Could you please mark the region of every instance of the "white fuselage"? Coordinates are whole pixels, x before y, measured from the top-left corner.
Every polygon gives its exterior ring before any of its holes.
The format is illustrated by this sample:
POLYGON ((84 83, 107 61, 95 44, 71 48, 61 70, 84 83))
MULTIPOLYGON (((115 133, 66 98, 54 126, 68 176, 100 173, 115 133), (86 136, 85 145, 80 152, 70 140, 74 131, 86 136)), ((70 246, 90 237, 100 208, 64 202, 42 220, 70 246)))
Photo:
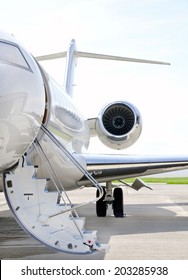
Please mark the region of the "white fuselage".
MULTIPOLYGON (((82 166, 86 168, 86 164, 85 159, 80 155, 88 148, 90 136, 90 133, 87 121, 75 107, 71 99, 67 94, 62 87, 61 87, 42 69, 41 69, 45 87, 46 97, 46 107, 43 121, 43 125, 56 136, 61 143, 65 146, 68 151, 72 153, 82 166)), ((77 187, 76 183, 83 175, 57 146, 46 136, 44 134, 41 130, 38 134, 37 139, 45 152, 51 166, 53 166, 57 176, 65 188, 70 189, 77 187)), ((46 161, 41 162, 41 154, 37 155, 35 151, 31 148, 28 152, 28 156, 34 165, 38 165, 39 167, 37 175, 38 178, 48 178, 49 176, 46 166, 46 161)))
MULTIPOLYGON (((72 188, 77 180, 83 175, 78 171, 61 151, 59 151, 52 141, 48 139, 40 129, 42 124, 50 130, 62 143, 71 153, 80 153, 88 147, 89 141, 89 128, 86 121, 73 104, 70 97, 66 93, 39 65, 34 58, 19 45, 13 36, 5 33, 1 33, 0 44, 0 174, 6 170, 13 167, 27 151, 28 160, 35 164, 41 163, 38 174, 39 177, 48 178, 46 168, 40 157, 33 148, 32 144, 36 138, 43 148, 52 166, 54 167, 59 178, 67 188, 72 188)), ((77 156, 77 160, 85 167, 85 161, 81 156, 77 156)))

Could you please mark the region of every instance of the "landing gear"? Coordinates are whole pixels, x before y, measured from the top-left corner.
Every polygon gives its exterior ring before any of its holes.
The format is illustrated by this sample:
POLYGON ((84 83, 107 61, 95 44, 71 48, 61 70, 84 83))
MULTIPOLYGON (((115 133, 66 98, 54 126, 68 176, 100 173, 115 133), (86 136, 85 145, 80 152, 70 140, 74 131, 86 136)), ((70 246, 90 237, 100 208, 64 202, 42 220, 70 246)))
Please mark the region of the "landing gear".
MULTIPOLYGON (((107 209, 110 204, 112 205, 114 216, 120 218, 124 217, 123 200, 123 190, 119 187, 114 186, 111 182, 107 182, 106 187, 103 188, 104 192, 103 196, 96 202, 96 213, 98 217, 105 217, 107 213, 107 209), (114 191, 112 193, 112 189, 115 187, 114 191)), ((99 191, 97 190, 96 196, 99 197, 99 191)))
MULTIPOLYGON (((102 197, 96 202, 96 213, 98 217, 105 217, 107 212, 107 202, 105 201, 106 191, 107 190, 103 189, 104 193, 102 197)), ((99 190, 97 190, 96 197, 99 197, 99 190)))
POLYGON ((121 188, 119 187, 118 187, 114 189, 114 195, 113 208, 114 216, 120 218, 124 217, 123 202, 123 192, 121 188))

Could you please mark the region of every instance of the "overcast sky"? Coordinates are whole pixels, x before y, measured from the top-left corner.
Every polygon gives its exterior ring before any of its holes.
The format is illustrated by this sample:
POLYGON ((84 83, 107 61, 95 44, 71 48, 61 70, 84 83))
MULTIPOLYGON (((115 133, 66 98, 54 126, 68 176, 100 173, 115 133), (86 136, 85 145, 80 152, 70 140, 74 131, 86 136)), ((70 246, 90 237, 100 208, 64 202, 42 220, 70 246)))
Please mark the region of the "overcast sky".
MULTIPOLYGON (((151 59, 170 62, 172 66, 164 66, 118 62, 102 61, 79 58, 75 81, 76 85, 74 93, 74 97, 77 107, 88 117, 95 117, 105 103, 117 100, 126 100, 135 104, 141 113, 143 120, 143 131, 137 143, 121 153, 152 154, 188 154, 188 15, 188 1, 184 0, 50 0, 34 0, 30 1, 24 0, 7 0, 1 2, 0 17, 0 28, 14 34, 17 39, 34 55, 38 55, 62 51, 66 50, 72 37, 76 39, 78 50, 82 51, 104 53, 130 57, 151 59)), ((60 60, 46 63, 43 65, 59 83, 63 83, 65 61, 60 60)), ((92 141, 90 151, 101 152, 110 151, 96 141, 92 141)))

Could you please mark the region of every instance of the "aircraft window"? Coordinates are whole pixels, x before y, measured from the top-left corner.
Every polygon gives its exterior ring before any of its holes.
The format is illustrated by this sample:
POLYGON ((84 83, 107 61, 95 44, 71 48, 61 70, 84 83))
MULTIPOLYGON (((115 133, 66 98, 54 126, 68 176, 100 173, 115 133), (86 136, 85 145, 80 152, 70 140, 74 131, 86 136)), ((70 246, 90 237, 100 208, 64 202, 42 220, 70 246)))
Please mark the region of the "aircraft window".
POLYGON ((14 45, 8 44, 10 43, 0 42, 0 61, 11 64, 17 66, 23 67, 28 69, 29 67, 23 55, 18 47, 14 45))

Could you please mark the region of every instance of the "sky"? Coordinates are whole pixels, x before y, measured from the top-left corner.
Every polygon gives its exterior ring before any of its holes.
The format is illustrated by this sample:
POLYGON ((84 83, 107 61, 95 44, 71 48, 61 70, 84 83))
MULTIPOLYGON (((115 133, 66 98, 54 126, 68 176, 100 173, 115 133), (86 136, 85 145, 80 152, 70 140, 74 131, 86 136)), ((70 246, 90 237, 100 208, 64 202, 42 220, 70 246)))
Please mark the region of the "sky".
MULTIPOLYGON (((135 144, 129 148, 120 152, 107 149, 96 139, 92 139, 89 151, 130 154, 188 154, 188 43, 188 1, 184 0, 48 0, 6 0, 1 3, 0 16, 0 28, 12 33, 34 56, 67 50, 71 39, 75 38, 78 50, 82 51, 116 55, 129 57, 150 59, 170 62, 172 66, 164 66, 121 62, 103 61, 79 58, 76 71, 74 97, 75 104, 86 117, 96 117, 104 105, 109 102, 121 100, 133 103, 140 111, 143 121, 143 128, 141 136, 135 144)), ((65 61, 61 59, 42 63, 48 73, 61 84, 63 84, 65 61)))

